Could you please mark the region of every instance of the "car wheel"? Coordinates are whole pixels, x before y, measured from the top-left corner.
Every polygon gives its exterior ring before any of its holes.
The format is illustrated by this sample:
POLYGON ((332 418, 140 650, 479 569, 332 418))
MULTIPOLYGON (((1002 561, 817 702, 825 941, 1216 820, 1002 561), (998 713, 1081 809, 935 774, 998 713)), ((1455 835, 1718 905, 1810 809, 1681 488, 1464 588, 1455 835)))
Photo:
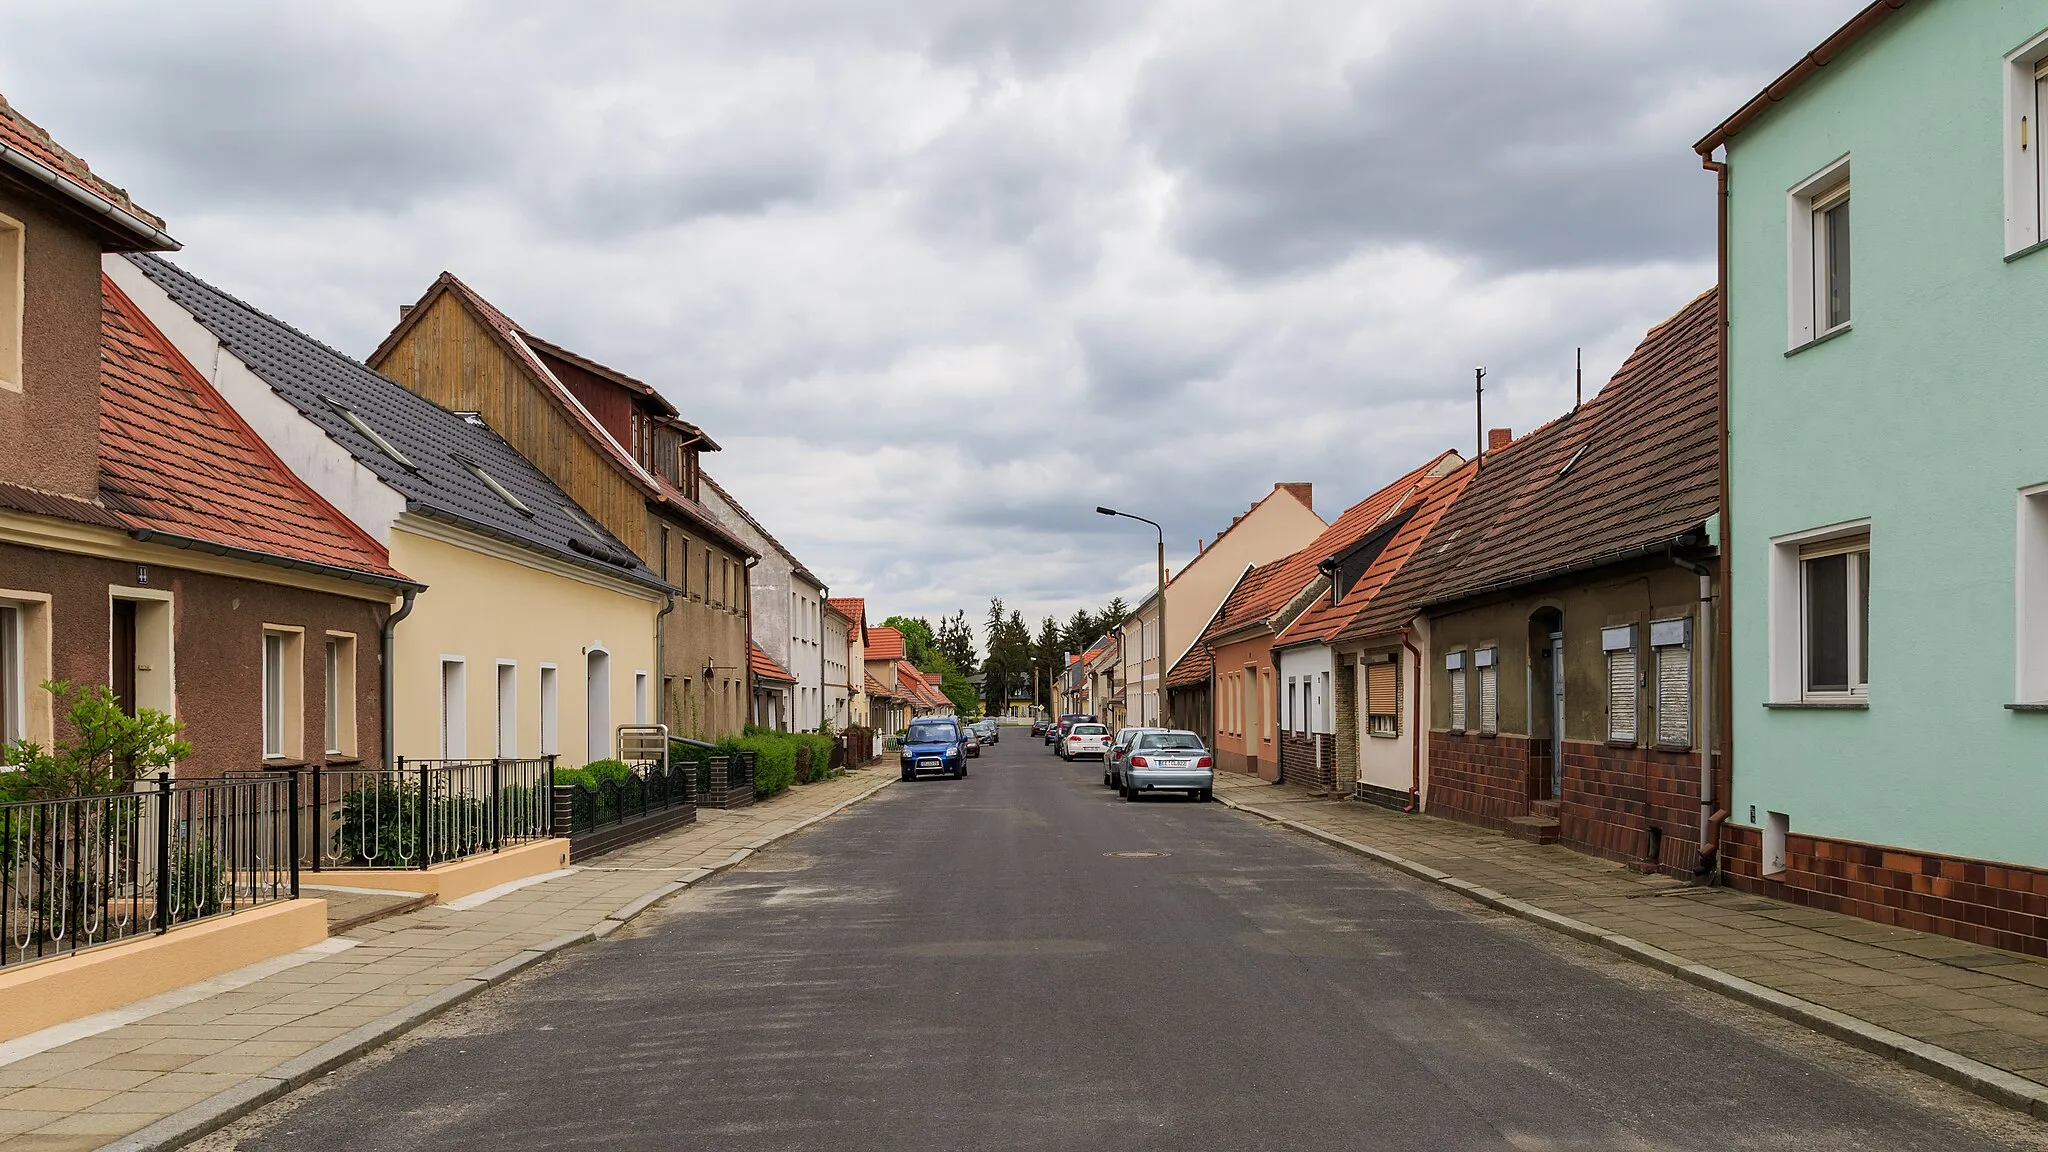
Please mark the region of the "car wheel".
POLYGON ((1113 783, 1111 772, 1105 770, 1103 777, 1103 783, 1106 788, 1113 783))
POLYGON ((901 770, 901 781, 906 782, 914 781, 915 773, 913 769, 905 768, 901 770))
POLYGON ((1198 800, 1205 803, 1212 802, 1214 798, 1212 789, 1202 789, 1198 794, 1198 800))
POLYGON ((1139 790, 1133 785, 1127 785, 1122 796, 1126 802, 1136 802, 1139 796, 1139 790))

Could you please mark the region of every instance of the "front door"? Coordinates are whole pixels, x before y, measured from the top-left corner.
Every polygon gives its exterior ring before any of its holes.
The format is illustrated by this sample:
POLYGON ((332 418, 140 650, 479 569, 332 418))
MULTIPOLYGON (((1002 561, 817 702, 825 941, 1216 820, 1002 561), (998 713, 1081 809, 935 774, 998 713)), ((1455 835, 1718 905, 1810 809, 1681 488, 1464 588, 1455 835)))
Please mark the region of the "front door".
POLYGON ((1565 709, 1565 667, 1562 632, 1554 632, 1550 635, 1551 727, 1552 800, 1561 800, 1563 767, 1565 709))
POLYGON ((117 697, 120 709, 131 718, 137 714, 137 606, 135 601, 115 598, 112 602, 112 619, 110 641, 110 688, 117 697))

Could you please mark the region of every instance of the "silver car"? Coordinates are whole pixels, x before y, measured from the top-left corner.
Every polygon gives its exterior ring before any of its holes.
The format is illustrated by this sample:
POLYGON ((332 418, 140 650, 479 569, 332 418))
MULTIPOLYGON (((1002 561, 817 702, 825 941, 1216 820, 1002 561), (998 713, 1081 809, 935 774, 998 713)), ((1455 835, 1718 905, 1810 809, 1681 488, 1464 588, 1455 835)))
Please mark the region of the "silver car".
POLYGON ((1164 729, 1148 727, 1125 727, 1118 730, 1104 758, 1104 772, 1103 783, 1105 787, 1112 787, 1121 791, 1123 785, 1120 773, 1123 759, 1128 755, 1130 744, 1141 733, 1164 731, 1164 729))
POLYGON ((1121 794, 1127 802, 1135 801, 1145 792, 1185 792, 1204 802, 1212 800, 1214 779, 1213 758, 1197 734, 1187 731, 1143 731, 1134 738, 1123 762, 1121 794))

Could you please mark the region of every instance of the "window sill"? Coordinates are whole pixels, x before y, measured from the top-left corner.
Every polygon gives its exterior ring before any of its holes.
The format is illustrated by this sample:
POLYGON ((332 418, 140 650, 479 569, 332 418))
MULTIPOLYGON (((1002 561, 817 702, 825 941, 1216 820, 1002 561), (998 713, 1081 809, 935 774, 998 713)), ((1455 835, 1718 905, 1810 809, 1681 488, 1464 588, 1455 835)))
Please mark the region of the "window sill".
POLYGON ((1813 700, 1806 701, 1765 702, 1762 707, 1775 710, 1868 710, 1869 706, 1867 700, 1843 700, 1837 701, 1813 700))
POLYGON ((1657 743, 1652 746, 1656 751, 1672 753, 1688 753, 1694 751, 1694 747, 1688 743, 1681 744, 1657 743))
POLYGON ((1852 325, 1847 322, 1812 339, 1787 350, 1783 355, 1788 358, 1835 339, 1846 334, 1851 331, 1852 325))
POLYGON ((265 770, 289 770, 307 767, 307 762, 302 759, 288 758, 280 755, 278 756, 268 756, 264 758, 263 766, 265 770))
POLYGON ((2048 249, 2048 240, 2042 240, 2010 253, 2003 258, 2005 263, 2011 263, 2044 249, 2048 249))
POLYGON ((1608 739, 1605 743, 1605 747, 1620 749, 1633 749, 1638 747, 1639 742, 1635 740, 1620 740, 1608 739))
POLYGON ((323 763, 323 767, 349 767, 360 766, 363 762, 359 756, 337 752, 328 753, 323 763))
MULTIPOLYGON (((2039 713, 2048 713, 2048 702, 2034 702, 2030 703, 2010 703, 2003 706, 2007 710, 2018 712, 2039 713)), ((2048 241, 2043 243, 2048 246, 2048 241)))
POLYGON ((1398 739, 1401 734, 1397 731, 1395 732, 1367 732, 1368 737, 1379 739, 1398 739))
POLYGON ((1498 731, 1490 731, 1482 730, 1476 734, 1481 738, 1486 739, 1496 739, 1499 735, 1498 731))

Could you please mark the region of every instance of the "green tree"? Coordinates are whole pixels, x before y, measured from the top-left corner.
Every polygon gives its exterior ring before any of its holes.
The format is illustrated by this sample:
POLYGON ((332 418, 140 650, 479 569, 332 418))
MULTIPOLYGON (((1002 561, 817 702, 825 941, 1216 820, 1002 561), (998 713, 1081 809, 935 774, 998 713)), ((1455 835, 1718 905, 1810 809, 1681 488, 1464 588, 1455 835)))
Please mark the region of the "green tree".
POLYGON ((75 739, 57 742, 48 750, 31 741, 18 741, 0 749, 0 761, 18 766, 21 771, 0 775, 0 801, 57 799, 108 794, 125 789, 138 777, 155 773, 192 754, 191 745, 177 738, 184 726, 158 710, 142 708, 132 717, 125 714, 112 690, 104 686, 78 687, 66 681, 43 682, 64 714, 75 739))
POLYGON ((933 646, 936 651, 946 656, 963 675, 970 675, 976 670, 978 661, 972 629, 965 621, 964 610, 942 619, 935 635, 933 646))
POLYGON ((929 623, 922 618, 911 618, 898 615, 887 618, 882 624, 902 633, 905 645, 905 657, 922 670, 931 671, 939 670, 930 665, 935 646, 935 638, 929 623))
POLYGON ((1123 598, 1119 596, 1113 598, 1096 617, 1099 630, 1103 632, 1115 631, 1130 617, 1131 613, 1123 598))

